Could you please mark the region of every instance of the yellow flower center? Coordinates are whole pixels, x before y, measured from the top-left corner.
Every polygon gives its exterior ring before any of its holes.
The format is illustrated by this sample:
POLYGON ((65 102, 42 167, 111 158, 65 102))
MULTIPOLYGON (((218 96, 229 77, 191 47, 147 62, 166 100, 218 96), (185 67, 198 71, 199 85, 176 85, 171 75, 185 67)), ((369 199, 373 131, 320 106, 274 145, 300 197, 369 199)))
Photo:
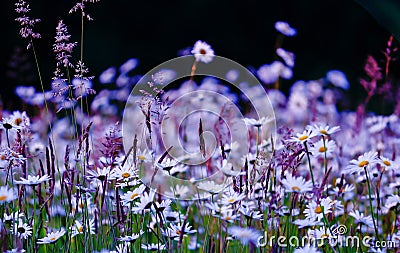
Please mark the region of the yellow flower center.
POLYGON ((145 160, 147 158, 145 156, 141 155, 139 155, 138 158, 140 160, 145 160))
POLYGON ((387 166, 390 166, 392 164, 388 161, 386 160, 382 162, 387 166))
POLYGON ((322 129, 321 131, 320 129, 320 133, 326 135, 328 135, 328 132, 326 130, 322 129))
POLYGON ((82 203, 81 202, 78 206, 81 208, 84 208, 84 204, 82 203))
POLYGON ((49 239, 51 241, 55 241, 56 239, 57 238, 53 237, 49 239))
POLYGON ((178 235, 182 234, 181 233, 181 231, 177 230, 176 233, 178 235))
POLYGON ((308 139, 309 136, 305 135, 303 135, 298 138, 301 142, 302 141, 308 139))
POLYGON ((131 198, 132 200, 136 198, 136 197, 140 195, 136 193, 133 193, 131 196, 131 198))
POLYGON ((5 201, 7 198, 7 196, 5 195, 1 195, 0 197, 0 201, 5 201))
POLYGON ((228 200, 229 203, 233 203, 235 200, 236 199, 232 198, 228 200))
POLYGON ((1 155, 0 158, 0 160, 5 160, 6 158, 6 156, 5 155, 1 155))
POLYGON ((321 152, 321 153, 326 151, 327 149, 327 148, 322 146, 322 147, 319 148, 318 151, 321 152))
POLYGON ((83 232, 83 227, 81 225, 78 229, 78 230, 80 233, 83 232))
POLYGON ((319 214, 322 213, 322 209, 321 206, 317 206, 315 210, 315 213, 319 214))
POLYGON ((229 217, 225 217, 225 220, 229 221, 230 219, 231 221, 231 217, 227 216, 229 217))
POLYGON ((361 161, 358 166, 361 167, 367 166, 369 163, 368 161, 364 160, 365 161, 361 161))
POLYGON ((293 186, 292 189, 292 190, 296 192, 300 192, 301 189, 297 186, 293 186))
POLYGON ((327 234, 322 234, 321 236, 322 240, 324 238, 328 238, 330 236, 327 234))
POLYGON ((130 177, 130 173, 126 172, 124 172, 123 174, 122 172, 122 177, 125 178, 129 178, 130 177))
POLYGON ((17 118, 14 120, 14 124, 18 126, 22 123, 22 119, 21 118, 17 118))
POLYGON ((200 54, 205 55, 206 54, 206 50, 205 49, 201 49, 199 50, 200 54))

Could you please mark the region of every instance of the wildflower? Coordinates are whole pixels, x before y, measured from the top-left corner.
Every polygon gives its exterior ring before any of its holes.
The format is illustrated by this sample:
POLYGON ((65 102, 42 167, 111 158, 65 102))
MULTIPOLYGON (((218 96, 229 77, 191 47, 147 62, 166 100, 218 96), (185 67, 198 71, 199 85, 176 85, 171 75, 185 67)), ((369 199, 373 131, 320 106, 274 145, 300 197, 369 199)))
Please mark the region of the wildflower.
POLYGON ((310 181, 306 181, 303 177, 297 177, 297 178, 291 175, 291 173, 287 173, 286 176, 286 178, 282 179, 281 182, 285 188, 285 192, 304 193, 312 191, 313 187, 312 183, 310 181))
POLYGON ((134 234, 127 236, 125 236, 118 238, 119 241, 128 242, 132 243, 136 241, 136 240, 145 232, 141 230, 138 234, 134 234))
POLYGON ((116 73, 117 72, 115 67, 109 67, 109 68, 105 70, 101 73, 99 77, 99 81, 101 84, 105 84, 112 83, 114 81, 116 73))
POLYGON ((3 118, 1 123, 0 124, 0 129, 3 129, 7 131, 16 131, 21 129, 22 127, 15 124, 14 123, 12 118, 3 118))
POLYGON ((226 186, 223 184, 217 184, 213 181, 203 181, 198 184, 198 188, 202 190, 206 191, 212 194, 214 194, 218 193, 223 190, 226 186))
POLYGON ((13 124, 14 126, 24 128, 25 126, 25 128, 30 126, 30 120, 25 111, 21 113, 20 111, 14 111, 12 115, 10 115, 10 120, 13 124))
POLYGON ((285 79, 291 79, 293 74, 292 70, 279 61, 274 61, 273 63, 269 64, 262 65, 257 71, 257 75, 260 80, 266 84, 271 84, 276 82, 281 77, 285 79))
POLYGON ((23 249, 19 248, 15 248, 10 250, 5 251, 5 253, 22 253, 27 252, 23 249))
POLYGON ((323 225, 323 222, 314 219, 310 219, 308 218, 306 219, 297 219, 293 221, 293 225, 294 224, 300 229, 306 227, 313 227, 321 225, 323 225))
POLYGON ((118 166, 110 173, 112 174, 111 178, 115 178, 118 180, 128 180, 132 178, 137 178, 136 168, 132 166, 126 166, 122 167, 118 166))
POLYGON ((195 57, 197 62, 199 62, 208 63, 212 61, 215 55, 214 56, 214 52, 210 45, 205 42, 198 40, 195 44, 191 52, 195 57))
POLYGON ((146 149, 141 150, 140 148, 137 152, 136 156, 139 161, 142 162, 151 162, 153 158, 152 152, 146 149))
POLYGON ((236 177, 240 175, 244 175, 246 173, 245 171, 235 170, 233 169, 233 165, 226 160, 223 160, 222 162, 222 166, 217 168, 220 170, 227 176, 231 176, 236 177))
POLYGON ((326 215, 332 212, 332 208, 334 204, 334 202, 330 197, 326 197, 326 198, 320 200, 320 203, 318 203, 314 200, 307 204, 307 207, 304 211, 306 218, 312 219, 316 219, 319 221, 323 219, 324 215, 326 215))
MULTIPOLYGON (((75 220, 75 225, 70 228, 71 232, 71 237, 74 237, 78 235, 79 234, 83 234, 85 231, 85 229, 83 229, 87 226, 87 222, 83 222, 85 223, 83 224, 77 220, 75 220)), ((86 228, 86 233, 95 234, 96 234, 95 229, 95 224, 93 219, 89 219, 89 224, 88 228, 86 228)))
POLYGON ((310 148, 310 151, 314 156, 319 157, 323 157, 326 155, 327 159, 328 158, 332 157, 336 148, 336 144, 335 141, 331 140, 325 141, 325 144, 322 139, 315 143, 314 142, 314 146, 310 148))
POLYGON ((149 210, 150 209, 154 199, 155 193, 154 191, 150 191, 150 193, 144 192, 143 191, 143 195, 139 198, 140 201, 136 203, 136 204, 132 209, 133 212, 137 213, 141 212, 145 210, 149 210))
POLYGON ((262 220, 263 216, 263 215, 264 214, 257 210, 253 210, 255 209, 248 206, 242 205, 241 205, 239 209, 239 212, 243 214, 245 217, 249 219, 262 220))
POLYGON ((302 144, 309 140, 317 135, 315 132, 310 129, 307 129, 302 132, 304 133, 297 133, 296 136, 292 136, 291 139, 287 140, 290 142, 295 142, 301 144, 302 144))
POLYGON ((32 236, 32 227, 30 226, 21 219, 20 219, 12 225, 11 232, 21 238, 27 239, 28 237, 32 236))
POLYGON ((285 50, 281 48, 277 48, 276 52, 278 56, 279 56, 284 60, 285 64, 289 67, 294 67, 294 63, 295 55, 291 52, 285 50))
POLYGON ((233 204, 239 201, 240 201, 245 198, 245 194, 236 192, 232 190, 228 191, 230 192, 225 192, 222 198, 221 203, 224 205, 228 205, 233 204))
POLYGON ((132 59, 129 59, 124 63, 120 66, 119 70, 121 74, 124 74, 129 72, 134 69, 138 66, 138 60, 134 58, 130 58, 132 59))
POLYGON ((268 123, 272 121, 274 119, 271 117, 263 117, 258 120, 250 118, 244 118, 244 120, 247 126, 248 125, 256 127, 261 127, 263 125, 268 123))
POLYGON ((380 156, 379 158, 381 166, 385 167, 386 170, 394 170, 399 169, 400 166, 398 162, 396 161, 394 161, 383 156, 380 156))
POLYGON ((309 125, 305 128, 308 129, 309 129, 316 133, 317 135, 324 136, 328 136, 339 131, 340 130, 340 126, 337 126, 331 127, 327 125, 322 125, 314 124, 313 126, 309 125))
POLYGON ((385 207, 389 209, 398 205, 399 203, 400 205, 400 196, 398 195, 392 195, 388 197, 385 203, 385 207))
POLYGON ((38 244, 50 244, 54 243, 64 235, 66 231, 62 229, 61 230, 53 232, 48 233, 45 237, 38 239, 37 245, 38 244))
POLYGON ((348 90, 349 88, 349 83, 344 73, 338 70, 332 70, 328 72, 327 73, 326 77, 329 82, 335 86, 341 88, 345 90, 348 90))
POLYGON ((258 241, 257 241, 260 236, 261 236, 260 232, 252 228, 244 228, 237 226, 233 226, 228 229, 228 233, 230 234, 236 239, 240 240, 243 245, 246 245, 250 243, 255 244, 257 244, 258 241))
POLYGON ((276 30, 284 35, 289 36, 295 36, 297 33, 296 29, 292 28, 287 22, 281 21, 279 21, 275 23, 275 28, 276 30))
POLYGON ((155 165, 159 168, 168 172, 175 166, 179 163, 173 159, 167 158, 165 159, 160 163, 160 162, 155 163, 157 164, 155 165))
POLYGON ((362 213, 361 213, 357 210, 350 212, 349 215, 354 218, 354 221, 357 225, 357 223, 361 223, 371 228, 373 228, 374 227, 373 222, 373 220, 371 216, 366 216, 362 213))
POLYGON ((1 186, 0 189, 0 204, 2 204, 6 202, 10 202, 16 199, 16 196, 13 190, 14 189, 8 189, 8 187, 6 186, 1 186))
POLYGON ((172 224, 171 222, 170 227, 168 227, 164 234, 169 237, 176 239, 174 240, 179 240, 181 236, 187 236, 188 234, 192 234, 197 232, 197 230, 192 230, 192 226, 187 223, 186 222, 184 227, 181 223, 176 224, 172 224))
POLYGON ((370 167, 378 163, 379 163, 378 154, 377 152, 371 151, 367 152, 362 155, 361 155, 356 159, 351 160, 349 165, 346 168, 346 172, 351 174, 356 173, 363 172, 365 167, 370 167))
POLYGON ((159 244, 161 243, 155 244, 156 243, 152 243, 148 244, 141 244, 141 248, 148 251, 157 251, 166 250, 166 245, 164 244, 159 244))
POLYGON ((235 215, 235 211, 231 209, 223 209, 220 214, 221 215, 218 215, 221 220, 228 221, 226 222, 232 223, 239 217, 236 213, 235 215))
POLYGON ((88 175, 87 177, 90 179, 99 180, 97 181, 103 182, 103 181, 112 179, 111 174, 111 168, 112 167, 108 166, 101 169, 102 168, 97 167, 96 170, 89 170, 87 171, 88 175))
POLYGON ((14 182, 17 184, 27 185, 31 186, 35 186, 41 184, 41 183, 46 181, 51 180, 51 177, 47 175, 43 175, 43 176, 39 178, 39 176, 34 176, 28 175, 27 179, 24 178, 20 178, 20 180, 15 180, 14 182))

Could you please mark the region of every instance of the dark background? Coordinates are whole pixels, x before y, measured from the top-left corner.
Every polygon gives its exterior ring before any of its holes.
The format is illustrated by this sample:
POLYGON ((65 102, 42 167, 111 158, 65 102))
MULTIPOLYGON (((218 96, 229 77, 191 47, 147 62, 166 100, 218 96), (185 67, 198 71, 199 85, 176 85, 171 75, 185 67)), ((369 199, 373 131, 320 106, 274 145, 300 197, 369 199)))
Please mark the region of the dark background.
MULTIPOLYGON (((323 78, 327 71, 333 69, 342 70, 347 76, 351 84, 350 94, 354 95, 353 103, 363 99, 365 95, 358 81, 363 74, 363 66, 367 56, 371 53, 382 65, 382 52, 391 33, 396 34, 396 28, 393 24, 393 20, 387 19, 385 9, 375 12, 376 7, 366 4, 361 5, 353 0, 320 1, 320 0, 249 1, 227 0, 180 0, 158 1, 102 0, 96 4, 86 3, 87 11, 95 20, 90 22, 85 21, 84 36, 84 60, 93 75, 97 76, 108 67, 120 65, 130 58, 139 58, 139 67, 136 72, 142 74, 166 60, 176 57, 181 49, 192 46, 196 40, 204 40, 212 46, 216 54, 229 58, 249 68, 258 68, 260 65, 274 61, 274 47, 277 34, 274 28, 274 23, 279 20, 286 21, 298 30, 298 36, 284 39, 283 48, 296 53, 296 64, 294 70, 294 78, 284 83, 286 89, 296 80, 309 80, 323 78)), ((2 100, 6 109, 16 105, 17 101, 13 94, 16 85, 30 85, 39 86, 38 78, 32 51, 25 51, 26 42, 18 35, 19 27, 15 20, 14 1, 2 1, 0 17, 2 25, 0 55, 0 75, 2 100), (28 57, 15 66, 10 66, 10 62, 17 48, 22 48, 20 56, 28 57)), ((55 65, 52 49, 55 33, 55 28, 59 19, 63 19, 72 35, 72 41, 80 42, 80 17, 78 13, 68 14, 68 10, 74 5, 75 1, 57 0, 29 0, 31 10, 31 17, 43 19, 36 27, 36 31, 42 34, 42 38, 35 41, 45 89, 50 89, 50 82, 55 65)), ((392 17, 400 16, 391 5, 390 8, 392 17)), ((79 53, 79 48, 75 47, 75 54, 79 53)))

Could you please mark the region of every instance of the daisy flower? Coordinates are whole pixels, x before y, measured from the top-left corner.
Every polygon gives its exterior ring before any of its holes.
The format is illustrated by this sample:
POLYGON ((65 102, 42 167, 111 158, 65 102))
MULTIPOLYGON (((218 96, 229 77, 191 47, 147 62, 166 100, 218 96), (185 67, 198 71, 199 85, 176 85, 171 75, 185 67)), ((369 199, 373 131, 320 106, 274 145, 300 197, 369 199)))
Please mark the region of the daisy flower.
POLYGON ((396 161, 394 161, 385 157, 382 156, 378 159, 381 161, 379 161, 382 166, 385 167, 386 170, 395 170, 400 168, 398 167, 400 167, 398 162, 396 161))
POLYGON ((61 230, 53 232, 48 233, 47 236, 44 237, 39 239, 38 240, 37 244, 49 244, 54 243, 63 236, 66 232, 65 230, 61 229, 61 230))
POLYGON ((156 163, 156 167, 160 168, 161 169, 169 172, 172 168, 178 164, 178 162, 176 160, 168 158, 167 158, 162 161, 163 162, 158 162, 156 163))
POLYGON ((349 89, 350 84, 349 83, 344 73, 338 70, 332 70, 328 72, 327 71, 326 79, 332 84, 337 87, 342 88, 346 90, 349 89))
POLYGON ((374 228, 373 220, 371 216, 366 216, 362 213, 361 213, 357 210, 350 212, 349 215, 354 218, 354 222, 357 224, 360 223, 365 225, 371 228, 374 228))
POLYGON ((118 166, 111 172, 112 174, 111 178, 115 178, 118 180, 128 180, 132 178, 136 178, 137 177, 136 168, 131 166, 126 166, 122 167, 118 166))
POLYGON ((275 28, 276 30, 284 35, 289 36, 295 36, 297 33, 296 29, 292 28, 287 22, 281 21, 279 21, 275 23, 275 28))
POLYGON ((8 189, 8 187, 6 186, 1 186, 0 189, 0 204, 2 204, 6 202, 10 202, 16 199, 16 196, 13 190, 14 189, 8 189))
POLYGON ((297 219, 293 221, 293 225, 294 223, 299 229, 307 227, 313 227, 323 225, 323 222, 312 219, 297 219))
POLYGON ((14 223, 12 226, 11 230, 12 234, 16 235, 21 238, 27 239, 27 238, 32 236, 32 227, 30 226, 26 223, 21 220, 23 219, 19 219, 18 222, 14 223))
POLYGON ((39 178, 39 176, 34 176, 28 175, 27 179, 23 178, 20 178, 20 180, 15 180, 14 182, 17 184, 27 185, 31 186, 35 186, 40 184, 43 182, 51 180, 51 177, 47 175, 43 175, 43 176, 39 178))
POLYGON ((310 148, 310 151, 314 156, 319 157, 324 157, 326 152, 326 157, 329 158, 331 158, 332 157, 337 146, 336 145, 335 141, 331 140, 325 141, 325 144, 322 139, 315 143, 314 142, 314 146, 310 148))
POLYGON ((271 117, 261 117, 261 118, 257 120, 252 118, 244 118, 244 121, 246 125, 257 127, 261 127, 263 125, 268 123, 272 121, 274 119, 271 117))
POLYGON ((309 129, 316 133, 318 135, 323 136, 327 136, 337 132, 340 131, 340 126, 337 126, 331 127, 327 125, 322 125, 314 124, 313 126, 309 125, 305 128, 308 129, 309 129))
POLYGON ((392 195, 388 197, 385 203, 385 207, 389 209, 398 205, 399 203, 400 205, 400 196, 398 195, 392 195))
POLYGON ((3 118, 1 123, 0 121, 0 129, 3 129, 7 131, 16 131, 21 129, 23 127, 14 124, 13 120, 10 118, 3 118))
POLYGON ((284 61, 286 65, 290 67, 294 67, 294 63, 295 57, 294 53, 287 51, 281 48, 277 48, 276 52, 278 56, 280 56, 284 61))
POLYGON ((141 244, 141 248, 148 251, 157 251, 166 250, 166 245, 164 244, 159 244, 151 243, 149 244, 141 244))
POLYGON ((233 226, 228 229, 228 233, 234 237, 236 239, 240 240, 243 245, 248 245, 246 244, 252 243, 255 245, 257 244, 258 240, 258 239, 261 235, 262 234, 258 231, 252 228, 244 228, 237 226, 233 226))
POLYGON ((126 192, 122 197, 121 195, 121 200, 124 206, 129 206, 130 202, 131 202, 136 199, 140 197, 140 196, 144 191, 146 188, 146 186, 142 184, 141 185, 132 191, 130 191, 126 192))
POLYGON ((361 155, 356 159, 351 160, 349 165, 346 168, 346 172, 350 174, 357 173, 364 171, 364 167, 369 167, 374 165, 380 162, 379 158, 378 157, 378 153, 373 151, 369 151, 371 152, 367 152, 362 155, 361 155))
POLYGON ((137 202, 135 206, 131 210, 135 213, 143 212, 142 211, 150 209, 154 199, 155 193, 154 191, 150 191, 150 193, 144 192, 143 191, 143 195, 139 197, 140 202, 137 202))
POLYGON ((293 136, 287 141, 294 142, 301 144, 306 143, 304 142, 308 141, 317 135, 312 129, 306 129, 301 133, 297 133, 296 136, 293 136))
POLYGON ((281 182, 285 189, 285 192, 304 193, 312 191, 313 187, 312 183, 310 181, 306 181, 303 177, 295 177, 290 174, 290 173, 286 173, 286 178, 282 179, 281 182))
POLYGON ((153 158, 152 152, 148 150, 144 149, 144 150, 139 149, 137 152, 136 156, 139 162, 151 162, 153 158))
POLYGON ((105 180, 111 180, 112 178, 110 177, 111 173, 111 168, 112 167, 108 166, 102 169, 98 167, 97 166, 96 170, 89 170, 86 172, 90 175, 87 176, 89 179, 96 180, 100 181, 101 183, 105 180))
POLYGON ((176 239, 174 240, 179 240, 180 237, 183 233, 183 236, 187 236, 188 234, 192 234, 197 232, 197 230, 192 230, 192 228, 187 222, 184 227, 181 226, 183 225, 179 223, 177 224, 173 224, 171 223, 170 225, 164 233, 164 235, 176 239))
POLYGON ((199 62, 208 63, 212 61, 215 55, 214 56, 214 52, 210 45, 205 42, 198 40, 195 44, 191 52, 193 54, 194 54, 196 61, 199 62))
MULTIPOLYGON (((86 221, 83 225, 80 221, 75 220, 75 225, 70 228, 72 230, 71 234, 72 233, 71 237, 74 237, 79 234, 83 234, 85 232, 85 228, 87 225, 86 221)), ((95 224, 93 219, 89 219, 89 228, 86 228, 86 233, 95 234, 96 234, 95 228, 95 224)))
POLYGON ((228 221, 226 222, 232 223, 237 219, 238 219, 239 216, 236 213, 235 215, 235 211, 231 209, 224 209, 218 216, 221 220, 228 221))
POLYGON ((198 184, 198 188, 202 190, 206 191, 212 194, 215 194, 220 192, 227 186, 223 184, 217 184, 213 181, 203 181, 198 184))
POLYGON ((131 243, 136 241, 136 240, 145 232, 141 230, 140 233, 136 234, 128 235, 130 236, 124 236, 117 239, 120 241, 127 242, 131 242, 131 243))
POLYGON ((10 121, 15 125, 13 126, 22 127, 26 127, 30 125, 30 121, 28 117, 25 112, 14 111, 12 115, 10 115, 10 121))
POLYGON ((221 203, 224 205, 228 205, 233 204, 239 201, 240 201, 245 198, 245 194, 243 193, 239 193, 232 190, 231 191, 225 192, 223 196, 222 195, 221 203))
POLYGON ((311 219, 315 219, 319 221, 323 219, 324 215, 326 215, 332 212, 332 208, 334 204, 334 201, 328 197, 327 198, 321 199, 319 204, 314 200, 307 204, 307 207, 304 211, 306 218, 311 219))

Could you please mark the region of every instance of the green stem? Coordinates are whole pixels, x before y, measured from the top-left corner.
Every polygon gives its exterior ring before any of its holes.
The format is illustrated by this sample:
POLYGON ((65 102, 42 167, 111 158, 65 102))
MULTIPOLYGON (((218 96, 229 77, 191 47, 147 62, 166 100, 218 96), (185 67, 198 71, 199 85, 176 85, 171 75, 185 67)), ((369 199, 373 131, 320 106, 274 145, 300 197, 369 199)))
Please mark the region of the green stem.
POLYGON ((370 210, 373 222, 375 232, 376 236, 376 238, 379 242, 379 236, 377 227, 374 215, 373 209, 371 188, 368 173, 365 165, 364 167, 364 171, 366 176, 368 189, 369 198, 370 206, 370 210))
POLYGON ((312 170, 311 161, 308 149, 307 142, 306 140, 304 143, 304 145, 307 157, 309 167, 311 179, 312 179, 313 187, 315 187, 315 183, 313 174, 312 170))

